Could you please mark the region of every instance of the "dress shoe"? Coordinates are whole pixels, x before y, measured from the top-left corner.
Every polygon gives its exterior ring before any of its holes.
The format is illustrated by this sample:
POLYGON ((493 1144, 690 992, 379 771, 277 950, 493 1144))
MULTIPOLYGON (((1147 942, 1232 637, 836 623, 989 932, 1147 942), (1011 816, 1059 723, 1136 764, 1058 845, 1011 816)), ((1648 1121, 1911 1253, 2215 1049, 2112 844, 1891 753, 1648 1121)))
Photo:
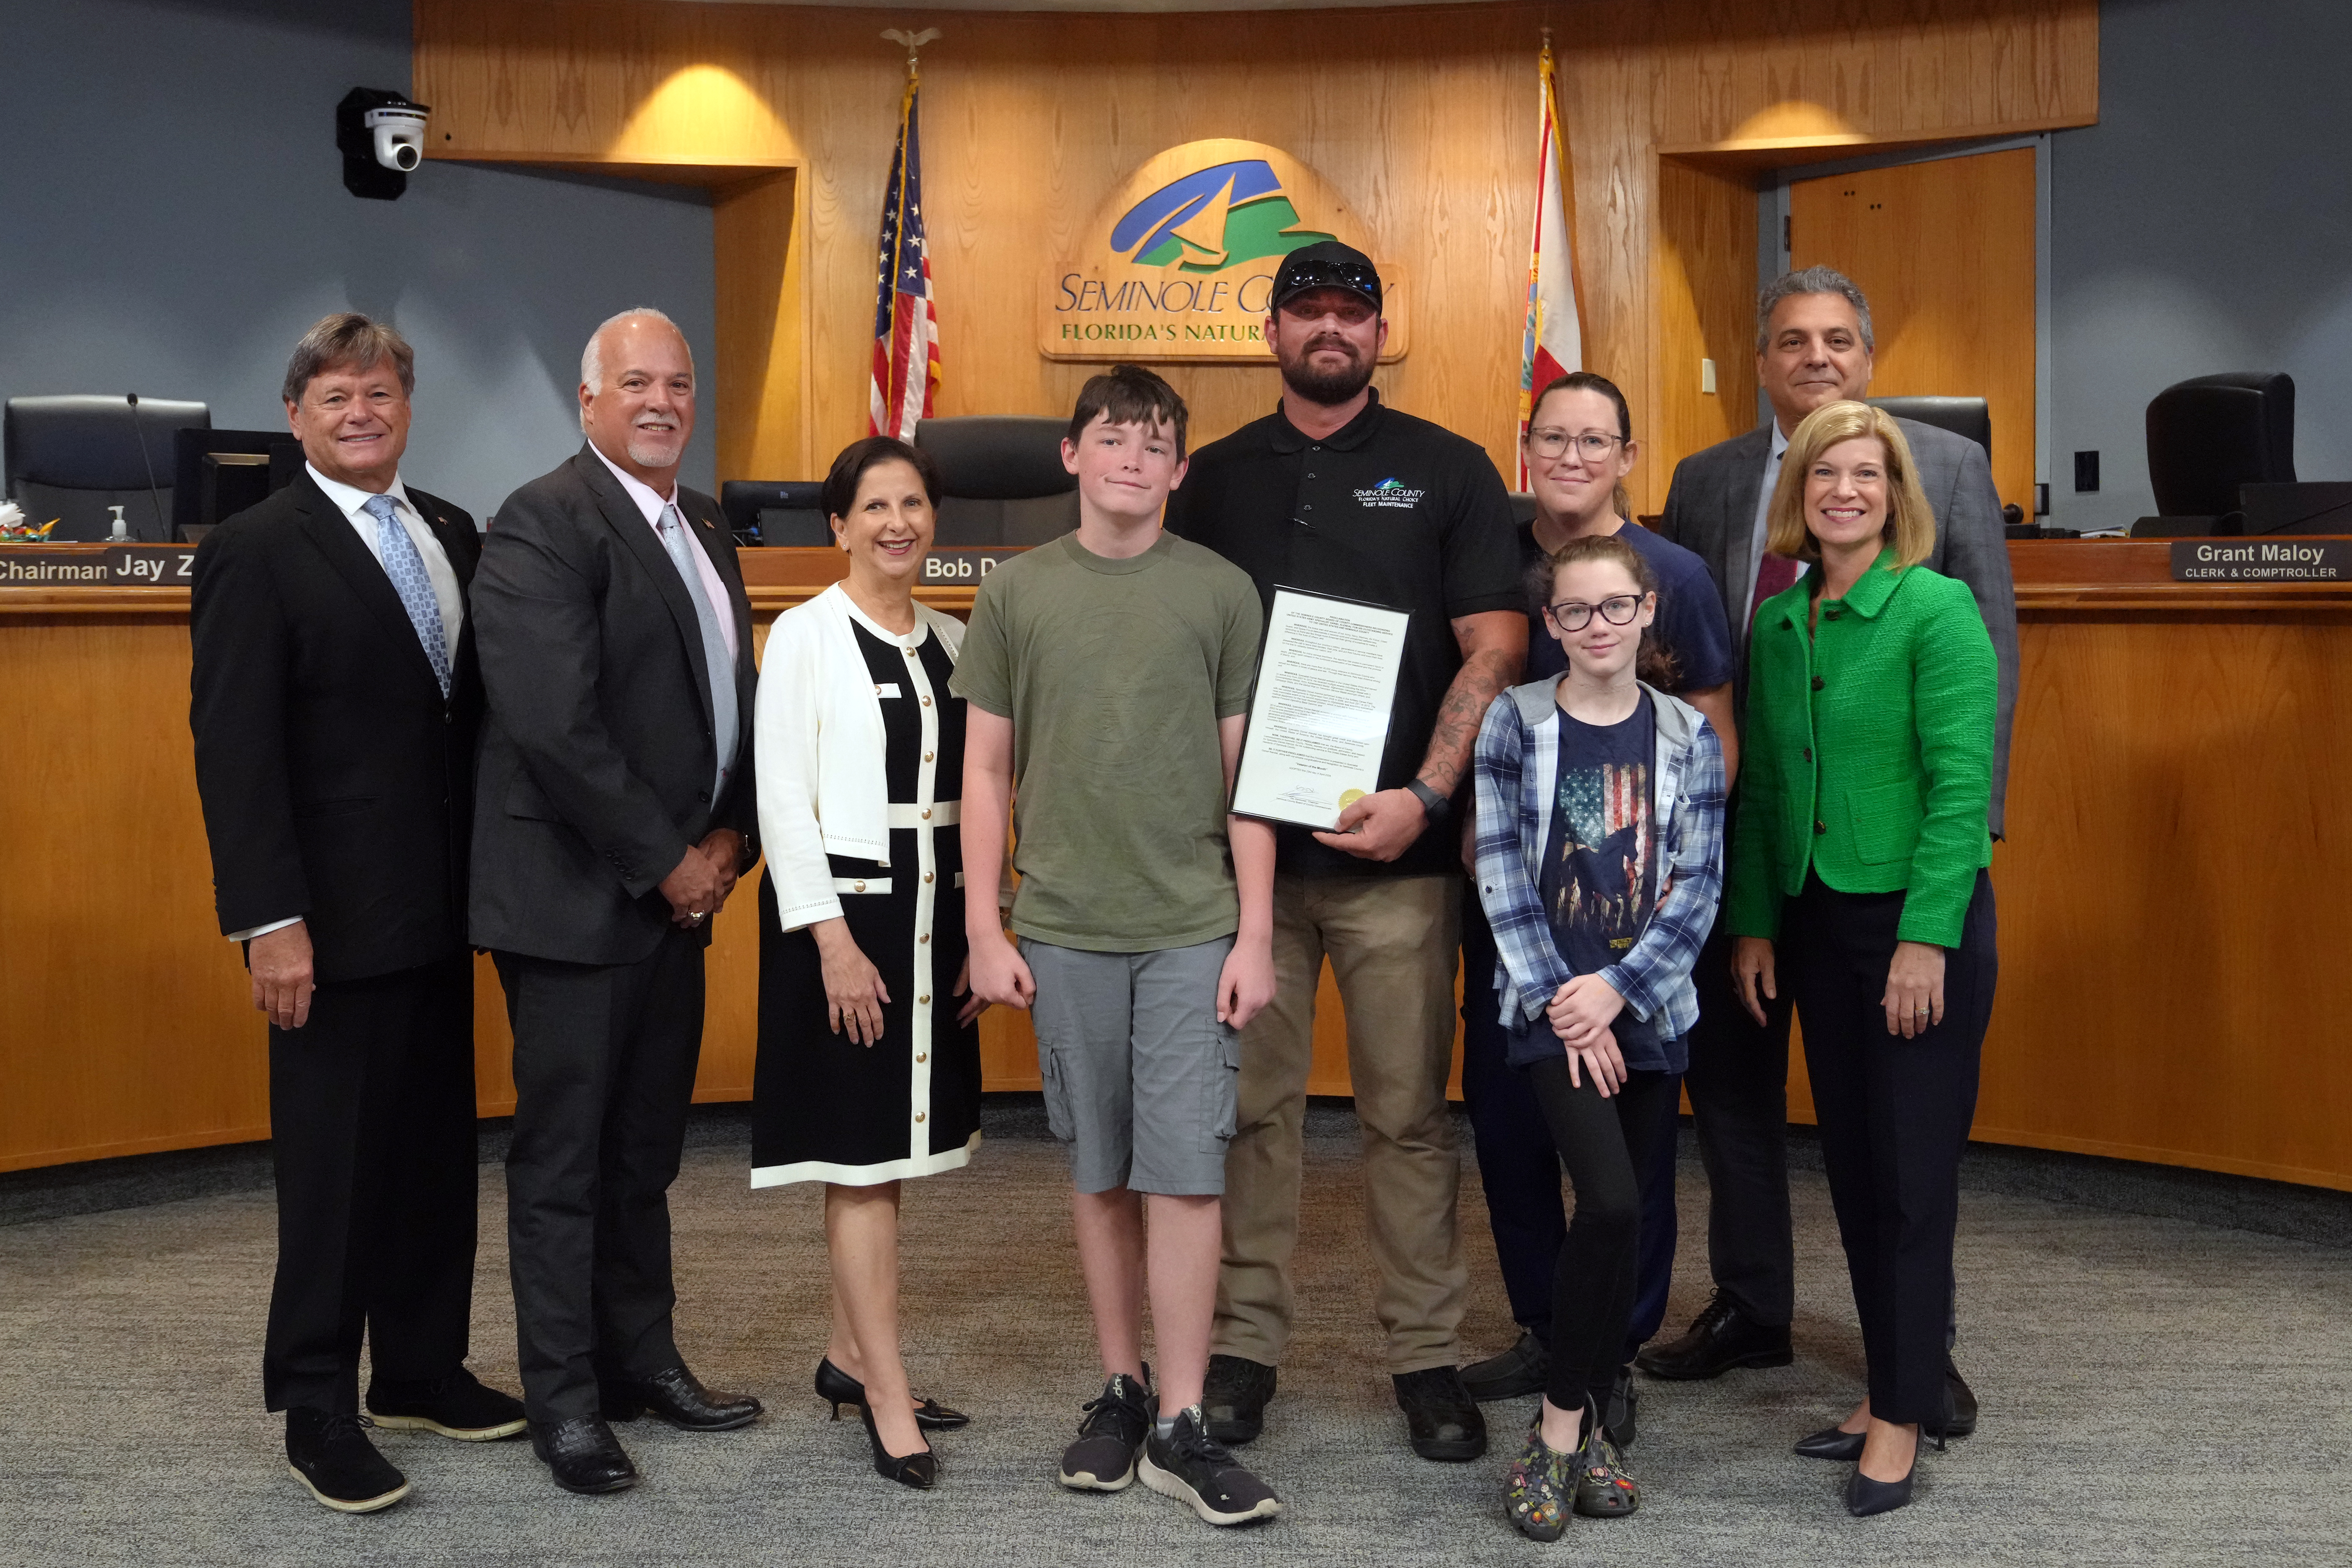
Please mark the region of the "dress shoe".
POLYGON ((1548 1379, 1549 1357, 1548 1348, 1529 1331, 1523 1331, 1517 1341, 1507 1350, 1461 1369, 1461 1382, 1474 1402, 1484 1403, 1517 1398, 1543 1391, 1548 1379))
POLYGON ((870 1407, 861 1402, 857 1407, 871 1449, 875 1469, 881 1477, 914 1489, 933 1489, 938 1484, 940 1464, 936 1455, 927 1447, 906 1456, 895 1456, 889 1453, 876 1427, 870 1407))
POLYGON ((1972 1389, 1957 1368, 1948 1352, 1945 1373, 1948 1409, 1939 1435, 1948 1438, 1968 1437, 1977 1429, 1979 1417, 1978 1399, 1972 1389))
POLYGON ((1845 1501, 1850 1514, 1858 1518, 1879 1514, 1905 1507, 1912 1500, 1917 1461, 1916 1450, 1912 1465, 1900 1479, 1894 1481, 1879 1481, 1864 1476, 1857 1465, 1850 1479, 1845 1494, 1845 1501))
POLYGON ((1239 1356, 1213 1353, 1206 1371, 1202 1405, 1206 1435, 1222 1444, 1242 1446, 1255 1438, 1263 1429, 1265 1408, 1276 1390, 1276 1368, 1239 1356))
POLYGON ((751 1395, 707 1390, 684 1365, 677 1365, 639 1381, 600 1381, 600 1404, 604 1420, 624 1423, 646 1413, 685 1431, 723 1431, 748 1426, 762 1413, 761 1402, 751 1395))
MULTIPOLYGON (((815 1373, 814 1386, 818 1396, 832 1405, 832 1419, 838 1420, 840 1409, 844 1405, 865 1405, 866 1394, 863 1384, 844 1373, 827 1358, 821 1358, 815 1373)), ((925 1396, 915 1401, 915 1418, 919 1428, 926 1430, 955 1430, 969 1426, 970 1416, 925 1396)))
POLYGON ((411 1487, 401 1472, 378 1454, 364 1433, 365 1419, 352 1414, 331 1413, 315 1407, 297 1406, 287 1410, 285 1444, 289 1470, 320 1503, 338 1512, 366 1513, 386 1508, 407 1496, 411 1487))
POLYGON ((1633 1368, 1628 1365, 1620 1368, 1607 1405, 1603 1426, 1606 1435, 1620 1450, 1633 1446, 1637 1432, 1638 1394, 1633 1381, 1633 1368))
POLYGON ((614 1492, 634 1487, 640 1479, 635 1467, 603 1418, 591 1416, 557 1422, 531 1421, 529 1427, 533 1452, 549 1465, 555 1483, 566 1490, 585 1496, 614 1492))
POLYGON ((1802 1437, 1793 1446, 1796 1456, 1811 1459, 1852 1463, 1859 1460, 1864 1445, 1865 1433, 1847 1433, 1836 1426, 1802 1437))
POLYGON ((1392 1376, 1398 1405, 1406 1415, 1412 1448, 1423 1458, 1444 1463, 1475 1460, 1486 1451, 1487 1436, 1482 1414, 1465 1388, 1458 1368, 1443 1366, 1392 1376))
POLYGON ((422 1429, 463 1441, 489 1441, 515 1436, 526 1429, 525 1409, 520 1400, 483 1384, 468 1371, 461 1367, 441 1379, 417 1382, 377 1378, 371 1384, 364 1402, 375 1426, 385 1428, 422 1429))
POLYGON ((1666 1345, 1642 1350, 1635 1363, 1652 1376, 1672 1381, 1705 1380, 1740 1367, 1773 1367, 1790 1364, 1792 1358, 1789 1327, 1760 1324, 1726 1291, 1718 1289, 1706 1309, 1695 1319, 1686 1333, 1666 1345))

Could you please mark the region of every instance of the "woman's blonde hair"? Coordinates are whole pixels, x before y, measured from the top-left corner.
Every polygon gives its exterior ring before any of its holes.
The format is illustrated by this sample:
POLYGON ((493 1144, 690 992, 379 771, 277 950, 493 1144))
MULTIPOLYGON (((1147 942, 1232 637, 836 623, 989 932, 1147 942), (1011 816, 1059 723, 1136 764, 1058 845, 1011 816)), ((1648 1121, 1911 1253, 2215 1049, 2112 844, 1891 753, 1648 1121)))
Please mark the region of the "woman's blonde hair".
POLYGON ((1809 562, 1820 561, 1819 543, 1805 522, 1805 491, 1807 472, 1827 449, 1850 439, 1875 437, 1885 449, 1888 515, 1881 537, 1895 548, 1897 568, 1923 563, 1933 552, 1936 522, 1918 479, 1915 459, 1895 417, 1859 401, 1828 403, 1806 416, 1790 439, 1768 515, 1768 549, 1774 553, 1809 562))

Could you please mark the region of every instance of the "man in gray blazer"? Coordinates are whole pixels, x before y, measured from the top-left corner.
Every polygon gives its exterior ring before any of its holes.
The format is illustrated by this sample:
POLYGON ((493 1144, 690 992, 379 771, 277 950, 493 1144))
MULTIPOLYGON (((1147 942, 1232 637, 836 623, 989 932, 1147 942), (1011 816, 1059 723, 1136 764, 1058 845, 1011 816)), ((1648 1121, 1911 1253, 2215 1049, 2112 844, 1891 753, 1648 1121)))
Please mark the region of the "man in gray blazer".
POLYGON ((478 773, 470 914, 472 942, 492 951, 508 1001, 518 1098, 508 1168, 509 1246, 525 1399, 534 1448, 564 1489, 590 1494, 628 1488, 638 1475, 607 1425, 647 1412, 686 1431, 746 1426, 761 1412, 757 1399, 707 1390, 685 1367, 675 1340, 667 1188, 677 1175, 701 1038, 709 924, 752 859, 756 807, 750 733, 754 677, 750 613, 733 546, 715 501, 676 482, 696 410, 693 366, 684 338, 666 316, 641 309, 608 320, 583 353, 579 395, 586 443, 576 456, 509 496, 495 516, 474 581, 474 629, 488 707, 478 773))
MULTIPOLYGON (((1733 996, 1728 975, 1728 938, 1718 930, 1698 964, 1702 1017, 1691 1039, 1687 1084, 1711 1190, 1709 1250, 1716 1296, 1682 1339, 1643 1352, 1639 1363, 1654 1376, 1708 1378, 1732 1367, 1787 1364, 1793 1303, 1793 1253, 1786 1166, 1788 1000, 1771 1005, 1768 1026, 1757 1027, 1733 996)), ((1794 580, 1796 564, 1764 551, 1766 512, 1790 436, 1807 415, 1830 401, 1864 398, 1872 381, 1874 337, 1867 300, 1848 278, 1819 266, 1785 275, 1763 291, 1759 307, 1758 374, 1775 416, 1758 429, 1696 453, 1677 464, 1658 531, 1702 557, 1721 592, 1734 631, 1736 711, 1745 714, 1748 637, 1756 605, 1794 580)), ((1968 584, 1998 653, 1999 679, 1990 831, 2000 837, 2018 668, 2016 610, 2001 511, 1985 449, 1968 438, 1915 421, 1898 420, 1938 525, 1927 566, 1968 584)), ((1974 1428, 1975 1396, 1948 1363, 1956 1411, 1953 1436, 1974 1428)))

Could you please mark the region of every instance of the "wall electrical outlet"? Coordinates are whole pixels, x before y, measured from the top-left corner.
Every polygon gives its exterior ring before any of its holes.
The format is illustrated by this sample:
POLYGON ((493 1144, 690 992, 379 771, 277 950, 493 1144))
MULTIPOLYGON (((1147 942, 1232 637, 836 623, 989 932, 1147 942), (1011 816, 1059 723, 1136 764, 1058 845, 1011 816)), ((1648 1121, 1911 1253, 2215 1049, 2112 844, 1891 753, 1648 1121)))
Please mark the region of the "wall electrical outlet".
POLYGON ((1709 358, 1703 358, 1701 362, 1700 388, 1703 395, 1713 395, 1717 393, 1717 368, 1716 362, 1709 358))

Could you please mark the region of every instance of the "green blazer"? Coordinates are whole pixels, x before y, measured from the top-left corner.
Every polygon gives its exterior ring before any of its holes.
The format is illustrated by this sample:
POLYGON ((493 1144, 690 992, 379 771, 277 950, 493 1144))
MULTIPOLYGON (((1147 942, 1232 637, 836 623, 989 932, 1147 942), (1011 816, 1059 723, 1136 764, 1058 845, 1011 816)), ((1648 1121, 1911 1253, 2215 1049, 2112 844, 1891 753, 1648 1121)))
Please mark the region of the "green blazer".
POLYGON ((1725 927, 1735 935, 1777 938, 1783 899, 1800 893, 1811 869, 1831 889, 1854 893, 1906 892, 1898 939, 1956 947, 1979 870, 1991 862, 1987 815, 1994 754, 1998 672, 1992 644, 1967 584, 1921 566, 1897 569, 1885 551, 1842 601, 1823 601, 1814 630, 1806 623, 1819 568, 1759 607, 1750 647, 1750 682, 1724 909, 1725 927))

